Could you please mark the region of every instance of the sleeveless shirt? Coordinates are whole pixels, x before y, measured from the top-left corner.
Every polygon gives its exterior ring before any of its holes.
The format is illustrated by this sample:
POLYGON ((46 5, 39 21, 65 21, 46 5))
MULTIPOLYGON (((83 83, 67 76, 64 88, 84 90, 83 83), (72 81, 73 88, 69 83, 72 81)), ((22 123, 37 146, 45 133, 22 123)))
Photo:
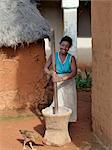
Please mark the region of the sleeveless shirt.
POLYGON ((64 74, 72 72, 71 71, 71 61, 72 55, 68 53, 63 63, 62 62, 59 55, 59 52, 56 52, 55 58, 56 64, 56 70, 57 74, 64 74))

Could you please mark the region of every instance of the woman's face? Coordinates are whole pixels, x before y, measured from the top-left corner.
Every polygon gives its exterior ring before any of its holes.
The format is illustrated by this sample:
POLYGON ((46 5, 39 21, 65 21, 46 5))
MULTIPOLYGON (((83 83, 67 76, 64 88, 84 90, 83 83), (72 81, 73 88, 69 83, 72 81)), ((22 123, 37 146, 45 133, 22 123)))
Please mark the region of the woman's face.
POLYGON ((69 51, 70 47, 70 43, 67 41, 62 41, 60 45, 60 52, 63 54, 65 54, 69 51))

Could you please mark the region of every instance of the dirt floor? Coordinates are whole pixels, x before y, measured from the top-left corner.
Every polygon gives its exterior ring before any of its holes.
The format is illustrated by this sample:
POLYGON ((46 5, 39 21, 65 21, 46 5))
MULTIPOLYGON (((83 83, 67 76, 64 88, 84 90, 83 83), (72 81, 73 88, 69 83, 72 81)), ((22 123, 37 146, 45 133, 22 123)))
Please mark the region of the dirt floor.
MULTIPOLYGON (((61 147, 45 146, 36 146, 37 150, 104 150, 103 148, 97 141, 93 135, 91 125, 91 96, 90 91, 78 91, 78 119, 77 123, 72 124, 69 129, 70 134, 72 141, 70 144, 67 144, 61 147)), ((20 129, 34 130, 37 131, 43 135, 44 135, 45 129, 44 123, 42 123, 36 115, 30 112, 19 113, 19 116, 17 113, 13 112, 9 112, 8 114, 6 113, 1 113, 0 118, 0 150, 22 150, 23 147, 22 142, 22 137, 19 132, 19 128, 20 129)), ((30 147, 27 146, 27 150, 30 150, 30 147)))

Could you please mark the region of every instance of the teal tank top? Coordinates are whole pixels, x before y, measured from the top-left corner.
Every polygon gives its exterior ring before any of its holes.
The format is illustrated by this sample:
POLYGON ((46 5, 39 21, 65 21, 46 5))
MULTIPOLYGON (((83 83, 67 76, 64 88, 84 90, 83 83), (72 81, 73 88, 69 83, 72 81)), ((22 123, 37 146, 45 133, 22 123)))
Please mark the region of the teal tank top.
POLYGON ((56 52, 55 58, 56 64, 56 70, 57 74, 64 74, 72 72, 71 71, 71 61, 72 55, 68 53, 63 63, 61 61, 59 56, 59 52, 56 52))

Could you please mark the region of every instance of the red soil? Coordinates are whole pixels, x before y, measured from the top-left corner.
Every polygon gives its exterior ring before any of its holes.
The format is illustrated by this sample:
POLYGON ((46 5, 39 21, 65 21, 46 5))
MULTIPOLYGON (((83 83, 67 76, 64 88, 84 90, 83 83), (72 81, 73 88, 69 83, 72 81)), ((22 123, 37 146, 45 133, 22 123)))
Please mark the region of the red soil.
MULTIPOLYGON (((68 144, 65 145, 61 147, 43 146, 37 146, 36 148, 39 150, 103 150, 103 149, 99 143, 98 143, 93 135, 91 127, 91 93, 89 92, 83 91, 79 91, 78 94, 78 119, 77 123, 75 123, 71 124, 69 129, 70 135, 72 139, 72 143, 68 144)), ((24 117, 20 119, 14 118, 16 119, 8 120, 1 120, 0 123, 0 150, 22 150, 22 138, 19 132, 19 128, 20 129, 34 130, 40 132, 43 136, 45 129, 44 123, 41 122, 38 117, 33 114, 32 113, 33 117, 24 117)), ((14 117, 15 113, 13 112, 12 112, 7 115, 13 115, 14 117)), ((31 150, 29 149, 31 148, 27 147, 28 150, 31 150)), ((27 114, 29 113, 28 111, 27 114)))

